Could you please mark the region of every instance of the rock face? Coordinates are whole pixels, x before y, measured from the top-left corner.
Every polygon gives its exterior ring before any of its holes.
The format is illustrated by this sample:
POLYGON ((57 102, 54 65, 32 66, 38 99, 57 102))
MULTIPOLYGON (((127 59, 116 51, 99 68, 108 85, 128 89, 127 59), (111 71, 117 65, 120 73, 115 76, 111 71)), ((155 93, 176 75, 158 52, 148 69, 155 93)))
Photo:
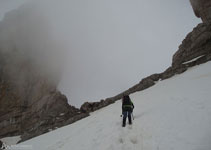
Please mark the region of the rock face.
MULTIPOLYGON (((113 97, 107 98, 105 101, 110 100, 108 101, 114 102, 122 98, 124 96, 122 95, 127 95, 131 94, 135 92, 144 90, 156 84, 157 81, 167 79, 177 74, 180 74, 184 72, 190 67, 198 65, 206 62, 211 60, 211 1, 209 0, 190 0, 193 7, 195 13, 197 17, 201 17, 204 23, 199 24, 198 26, 194 28, 192 32, 189 33, 183 41, 176 53, 173 56, 172 65, 163 72, 161 73, 154 74, 143 79, 137 84, 136 85, 121 93, 113 97)), ((99 106, 104 106, 104 101, 93 103, 87 103, 89 102, 84 103, 81 108, 84 112, 89 112, 97 110, 99 106)))
POLYGON ((201 18, 204 23, 211 22, 211 1, 209 0, 190 0, 192 6, 196 16, 201 18))
POLYGON ((179 47, 178 51, 174 54, 173 58, 172 67, 177 67, 190 61, 194 59, 200 58, 201 61, 202 59, 206 61, 210 60, 211 54, 211 1, 209 0, 190 0, 191 3, 195 13, 197 17, 201 17, 203 22, 198 25, 198 26, 194 28, 192 32, 188 34, 179 47))
POLYGON ((0 138, 8 136, 22 135, 22 140, 26 140, 54 129, 61 126, 72 123, 89 115, 85 113, 81 113, 79 109, 69 105, 67 102, 67 98, 58 91, 57 87, 60 77, 61 70, 60 69, 63 64, 63 55, 59 55, 63 52, 58 47, 59 43, 55 42, 56 41, 51 35, 50 29, 45 17, 41 15, 42 13, 37 11, 35 8, 31 7, 31 2, 30 4, 25 5, 20 9, 9 12, 0 23, 0 138))
POLYGON ((209 59, 211 51, 211 24, 207 23, 202 23, 195 27, 192 32, 188 34, 186 38, 184 39, 182 43, 179 47, 178 51, 174 54, 173 59, 172 66, 177 66, 182 64, 193 59, 201 56, 205 56, 209 59))
MULTIPOLYGON (((204 63, 211 60, 211 27, 210 20, 211 16, 210 9, 210 5, 211 1, 207 0, 191 0, 194 11, 197 16, 202 18, 203 22, 192 30, 183 41, 178 50, 173 57, 172 65, 162 73, 154 74, 141 80, 139 83, 125 91, 113 97, 108 98, 99 102, 86 102, 81 106, 80 110, 72 106, 67 103, 67 98, 59 92, 56 88, 58 82, 51 78, 52 74, 47 74, 39 69, 29 58, 22 58, 22 53, 17 50, 15 46, 7 45, 9 47, 1 46, 1 41, 4 43, 9 41, 0 39, 0 138, 7 136, 22 135, 22 141, 26 140, 54 129, 74 122, 89 115, 88 113, 109 105, 122 98, 122 96, 126 94, 128 95, 132 93, 146 89, 156 84, 160 80, 165 80, 177 74, 183 73, 185 71, 190 67, 204 63)), ((0 33, 4 33, 4 30, 1 30, 1 23, 0 25, 0 33)))
POLYGON ((0 109, 0 138, 8 136, 22 135, 22 139, 23 141, 33 137, 44 133, 54 129, 74 122, 89 115, 85 113, 81 113, 79 109, 69 105, 67 102, 67 98, 63 95, 56 89, 56 85, 52 84, 46 77, 39 74, 35 68, 27 63, 27 65, 20 61, 15 63, 18 70, 12 70, 14 74, 12 76, 10 71, 11 65, 5 64, 4 58, 0 54, 0 69, 0 109), (21 81, 20 77, 25 78, 21 81))
POLYGON ((110 99, 105 99, 107 100, 102 100, 99 102, 86 102, 82 105, 80 109, 82 111, 80 112, 87 113, 92 112, 104 107, 105 107, 115 102, 114 100, 110 99))

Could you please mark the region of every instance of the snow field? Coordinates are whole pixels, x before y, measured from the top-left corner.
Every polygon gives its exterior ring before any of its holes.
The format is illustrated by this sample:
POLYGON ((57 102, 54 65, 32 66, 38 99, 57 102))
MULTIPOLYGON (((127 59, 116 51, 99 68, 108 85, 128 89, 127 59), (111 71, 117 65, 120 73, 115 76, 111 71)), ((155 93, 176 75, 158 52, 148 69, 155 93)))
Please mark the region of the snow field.
POLYGON ((73 124, 69 125, 19 144, 20 145, 32 145, 33 150, 116 150, 211 150, 211 101, 210 99, 211 95, 211 62, 207 63, 196 67, 191 68, 183 74, 177 75, 170 79, 158 82, 155 86, 143 91, 135 93, 130 96, 135 105, 134 114, 135 119, 132 126, 127 124, 125 128, 120 127, 122 123, 121 112, 121 101, 116 102, 116 103, 90 114, 92 115, 73 124))

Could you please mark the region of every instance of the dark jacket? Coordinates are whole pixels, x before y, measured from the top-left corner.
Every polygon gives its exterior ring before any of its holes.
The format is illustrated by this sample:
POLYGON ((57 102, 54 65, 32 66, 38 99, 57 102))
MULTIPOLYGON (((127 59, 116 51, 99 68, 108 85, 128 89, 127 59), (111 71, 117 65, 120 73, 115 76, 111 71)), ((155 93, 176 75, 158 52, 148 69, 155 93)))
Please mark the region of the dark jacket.
POLYGON ((124 96, 122 100, 122 112, 127 111, 128 111, 132 112, 134 108, 134 105, 129 96, 124 96))

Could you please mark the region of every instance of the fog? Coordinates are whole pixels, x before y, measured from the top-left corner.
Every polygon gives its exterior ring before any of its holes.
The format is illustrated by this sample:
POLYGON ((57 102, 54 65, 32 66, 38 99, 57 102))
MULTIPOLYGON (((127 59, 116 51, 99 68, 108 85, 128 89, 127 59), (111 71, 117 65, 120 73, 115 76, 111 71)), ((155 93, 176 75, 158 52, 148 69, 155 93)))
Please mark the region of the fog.
POLYGON ((40 6, 35 3, 27 3, 19 8, 19 9, 8 12, 0 23, 0 46, 1 62, 6 63, 6 70, 7 74, 11 80, 17 80, 21 89, 22 84, 25 84, 28 76, 29 72, 33 70, 32 75, 36 73, 38 77, 48 78, 51 84, 57 85, 60 81, 63 69, 64 61, 63 61, 67 51, 63 45, 54 33, 49 21, 45 18, 45 11, 40 10, 36 9, 40 6))
MULTIPOLYGON (((49 72, 49 76, 56 74, 55 80, 59 81, 58 87, 68 98, 70 104, 79 107, 84 101, 97 101, 117 94, 127 89, 137 83, 144 77, 153 73, 163 72, 171 63, 172 56, 177 50, 179 45, 185 37, 200 21, 195 17, 189 1, 179 0, 133 0, 131 1, 123 0, 43 0, 29 1, 20 7, 11 5, 15 2, 11 0, 4 3, 0 0, 1 9, 5 5, 11 3, 10 7, 7 11, 13 8, 18 9, 7 13, 5 18, 0 25, 5 23, 8 25, 2 25, 1 31, 5 33, 0 35, 1 43, 1 49, 8 50, 11 45, 11 40, 19 51, 24 51, 24 57, 34 60, 42 69, 49 72), (4 41, 7 41, 6 47, 4 41)), ((21 3, 26 1, 20 1, 21 3)))

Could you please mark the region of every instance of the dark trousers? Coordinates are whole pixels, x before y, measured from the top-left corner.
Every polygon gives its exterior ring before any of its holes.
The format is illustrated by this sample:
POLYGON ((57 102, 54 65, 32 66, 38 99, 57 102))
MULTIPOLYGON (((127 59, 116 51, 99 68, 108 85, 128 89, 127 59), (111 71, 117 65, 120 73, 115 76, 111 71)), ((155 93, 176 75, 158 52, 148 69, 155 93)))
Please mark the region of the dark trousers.
POLYGON ((123 114, 123 124, 121 125, 125 126, 126 124, 126 120, 128 116, 129 124, 132 124, 131 115, 132 112, 130 111, 124 111, 123 114))

